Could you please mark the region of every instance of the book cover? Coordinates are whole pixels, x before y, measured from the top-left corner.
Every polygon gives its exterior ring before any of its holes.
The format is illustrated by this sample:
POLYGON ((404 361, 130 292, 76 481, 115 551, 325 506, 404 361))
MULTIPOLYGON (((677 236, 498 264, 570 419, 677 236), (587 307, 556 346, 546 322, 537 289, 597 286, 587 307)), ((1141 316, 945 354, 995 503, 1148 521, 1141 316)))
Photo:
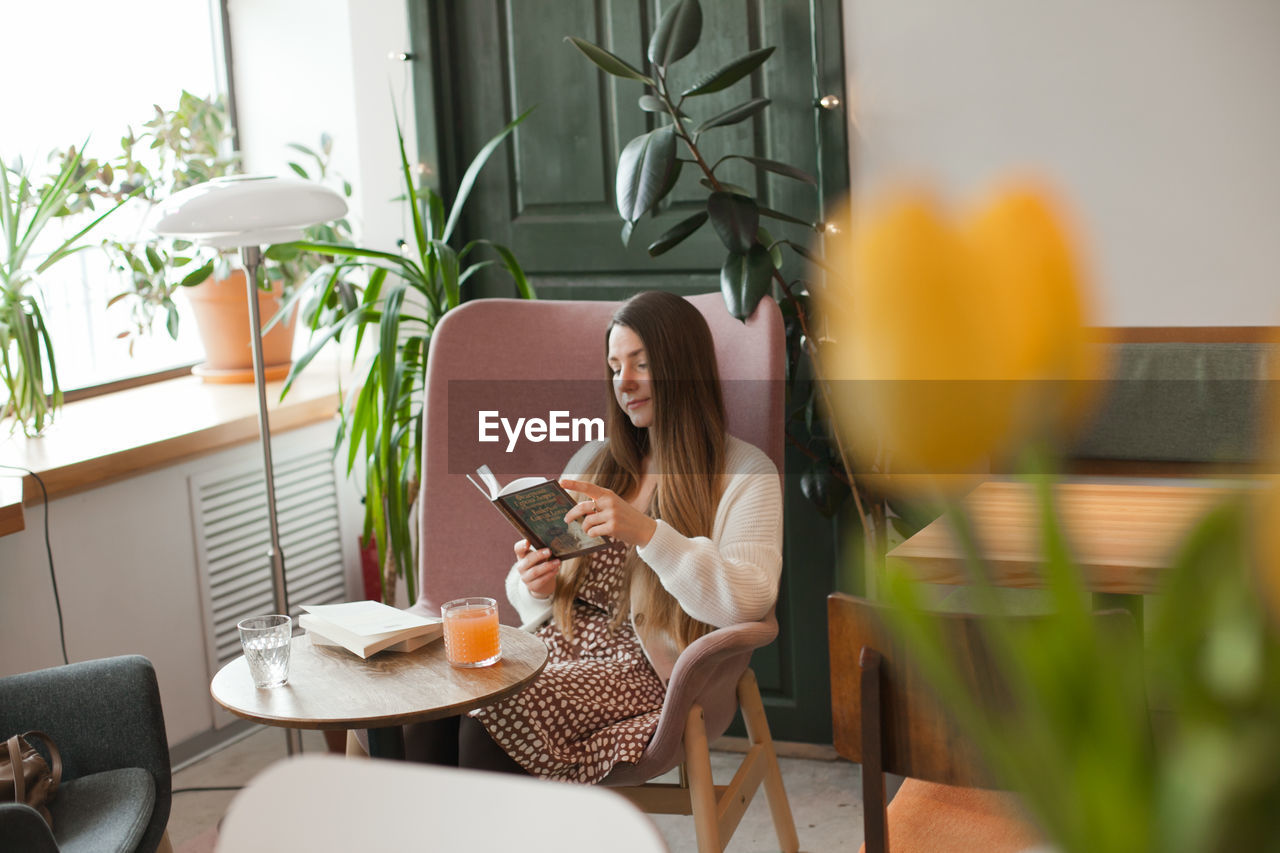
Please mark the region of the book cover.
POLYGON ((535 478, 520 478, 499 489, 496 479, 486 465, 477 470, 478 480, 467 476, 534 548, 549 548, 556 559, 566 559, 590 553, 608 546, 608 538, 587 535, 579 520, 566 524, 563 518, 577 502, 555 481, 535 478))
MULTIPOLYGON (((414 651, 439 639, 442 634, 436 633, 431 633, 403 640, 378 651, 385 651, 402 653, 414 651)), ((313 645, 347 648, 345 644, 324 635, 314 626, 316 622, 323 622, 323 620, 307 621, 311 627, 304 626, 313 645)), ((324 630, 323 626, 320 630, 324 630)))
POLYGON ((299 626, 345 648, 363 658, 406 641, 422 638, 426 641, 442 636, 443 626, 438 618, 428 618, 373 601, 357 601, 330 605, 301 605, 306 612, 299 619, 299 626))

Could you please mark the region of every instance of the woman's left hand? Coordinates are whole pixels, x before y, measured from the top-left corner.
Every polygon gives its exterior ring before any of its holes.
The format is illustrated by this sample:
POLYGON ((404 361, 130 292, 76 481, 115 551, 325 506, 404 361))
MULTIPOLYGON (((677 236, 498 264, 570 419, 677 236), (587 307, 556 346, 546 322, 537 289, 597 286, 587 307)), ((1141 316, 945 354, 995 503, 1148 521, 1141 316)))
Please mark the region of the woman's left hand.
POLYGON ((657 528, 657 522, 608 489, 594 484, 562 478, 558 483, 567 490, 585 495, 588 499, 579 503, 567 513, 564 519, 566 523, 581 519, 585 532, 592 536, 608 536, 633 546, 640 547, 648 544, 657 528))

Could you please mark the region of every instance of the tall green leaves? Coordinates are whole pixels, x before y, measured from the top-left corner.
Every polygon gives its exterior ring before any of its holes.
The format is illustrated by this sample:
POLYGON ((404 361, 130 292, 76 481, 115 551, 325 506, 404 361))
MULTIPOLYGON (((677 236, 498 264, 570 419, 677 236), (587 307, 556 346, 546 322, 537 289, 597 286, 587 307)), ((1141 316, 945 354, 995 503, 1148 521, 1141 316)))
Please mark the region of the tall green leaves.
MULTIPOLYGON (((1051 479, 1041 472, 1033 475, 1047 614, 1032 621, 1015 618, 1009 601, 976 576, 981 636, 999 667, 993 674, 1007 687, 1017 714, 1001 714, 980 706, 973 686, 957 675, 951 648, 941 638, 931 596, 905 572, 892 571, 885 577, 884 597, 897 607, 889 621, 917 665, 1004 785, 1023 792, 1022 800, 1055 849, 1068 853, 1174 853, 1276 849, 1276 807, 1280 794, 1280 623, 1259 592, 1259 572, 1268 568, 1253 546, 1259 524, 1269 524, 1249 490, 1226 496, 1179 534, 1181 541, 1171 551, 1158 596, 1148 597, 1146 638, 1117 636, 1088 612, 1089 590, 1082 567, 1072 557, 1066 533, 1075 533, 1081 547, 1092 531, 1065 529, 1054 503, 1051 479)), ((971 565, 983 567, 983 554, 960 505, 948 510, 971 565)))
POLYGON ((294 365, 284 385, 286 394, 296 377, 329 342, 354 333, 356 357, 366 332, 378 345, 364 373, 361 390, 344 401, 338 443, 348 441, 348 474, 362 463, 367 484, 365 530, 376 540, 385 600, 391 600, 399 576, 405 579, 409 600, 416 599, 416 564, 413 505, 417 495, 422 457, 422 396, 429 342, 438 321, 464 299, 467 284, 483 266, 501 267, 511 276, 517 296, 535 299, 535 294, 511 250, 485 239, 474 239, 458 250, 451 244, 465 204, 480 172, 498 147, 528 115, 526 111, 484 145, 463 173, 452 207, 448 210, 439 194, 427 187, 417 188, 397 118, 400 163, 405 199, 411 207, 413 239, 401 254, 330 242, 302 241, 269 247, 266 257, 284 261, 304 251, 330 256, 335 262, 317 270, 279 312, 286 315, 298 300, 309 299, 313 343, 294 365), (349 274, 358 268, 369 275, 363 287, 351 283, 349 274), (480 249, 490 250, 497 257, 479 260, 480 249))
POLYGON ((804 170, 747 154, 728 155, 709 167, 698 145, 701 134, 758 117, 770 104, 769 98, 752 97, 691 126, 693 121, 684 109, 686 99, 722 91, 752 75, 773 54, 773 47, 754 50, 711 72, 699 76, 676 97, 667 77, 671 65, 689 55, 697 45, 703 32, 703 14, 698 0, 681 0, 668 6, 654 29, 646 54, 651 68, 648 75, 602 47, 572 36, 567 39, 600 69, 612 76, 645 84, 650 89, 638 97, 639 108, 661 123, 654 129, 629 141, 620 152, 616 185, 618 211, 624 223, 622 233, 624 243, 628 241, 636 222, 645 214, 658 215, 677 184, 682 164, 692 162, 702 172, 700 182, 710 190, 704 215, 688 216, 648 245, 649 254, 656 257, 676 247, 709 220, 727 248, 721 279, 726 305, 736 318, 745 320, 768 293, 773 279, 786 286, 779 270, 782 254, 776 250, 790 241, 763 244, 758 226, 758 215, 776 215, 813 228, 812 221, 760 207, 748 189, 727 184, 716 175, 716 167, 730 159, 746 160, 764 171, 811 184, 817 183, 804 170), (682 143, 687 159, 680 156, 678 143, 682 143))
POLYGON ((0 157, 0 378, 8 395, 0 406, 0 417, 12 416, 27 434, 40 434, 63 400, 51 338, 41 306, 33 290, 36 277, 63 259, 87 247, 81 240, 124 202, 118 201, 71 235, 55 243, 41 258, 35 252, 45 234, 46 227, 57 218, 92 209, 85 177, 95 171, 84 159, 82 146, 63 155, 57 172, 48 178, 33 180, 29 167, 8 164, 0 157))

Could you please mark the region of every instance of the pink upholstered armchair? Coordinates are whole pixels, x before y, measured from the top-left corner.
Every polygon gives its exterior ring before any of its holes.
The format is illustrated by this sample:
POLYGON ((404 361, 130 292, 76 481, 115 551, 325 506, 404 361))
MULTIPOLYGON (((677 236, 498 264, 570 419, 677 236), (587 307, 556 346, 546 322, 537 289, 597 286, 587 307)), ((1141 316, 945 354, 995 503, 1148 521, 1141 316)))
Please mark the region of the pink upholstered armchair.
MULTIPOLYGON (((552 411, 570 412, 573 418, 603 418, 609 400, 604 371, 605 329, 616 302, 488 300, 470 302, 449 313, 434 331, 426 380, 425 451, 421 501, 420 610, 436 614, 443 602, 465 595, 487 594, 499 600, 503 623, 519 624, 504 594, 504 579, 513 560, 512 543, 519 536, 464 477, 482 464, 490 465, 502 483, 527 475, 556 477, 581 442, 516 441, 513 446, 504 428, 496 428, 497 442, 479 443, 478 411, 498 412, 512 423, 519 417, 549 418, 552 411)), ((722 851, 758 786, 763 780, 782 850, 796 851, 798 843, 755 679, 748 666, 752 651, 771 642, 778 632, 772 613, 765 621, 721 628, 689 645, 675 664, 657 733, 637 764, 618 766, 605 780, 648 811, 694 814, 700 851, 722 851), (713 787, 707 743, 724 732, 741 704, 752 745, 731 785, 713 787), (681 785, 641 784, 684 763, 681 785)), ((689 298, 711 325, 724 392, 730 433, 763 449, 783 471, 784 332, 778 307, 767 298, 745 325, 729 316, 718 293, 689 298)))

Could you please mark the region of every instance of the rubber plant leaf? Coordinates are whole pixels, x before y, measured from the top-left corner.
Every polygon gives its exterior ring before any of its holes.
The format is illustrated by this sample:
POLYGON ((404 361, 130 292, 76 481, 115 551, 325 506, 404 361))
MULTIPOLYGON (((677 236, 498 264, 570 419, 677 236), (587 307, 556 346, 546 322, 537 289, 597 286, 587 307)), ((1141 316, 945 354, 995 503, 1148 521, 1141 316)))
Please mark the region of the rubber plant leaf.
POLYGON ((760 300, 768 293, 774 268, 767 249, 756 242, 747 253, 730 252, 721 270, 721 290, 729 313, 737 319, 744 322, 754 311, 760 300))
POLYGON ((633 223, 657 201, 668 184, 671 172, 676 166, 676 139, 671 127, 665 126, 635 138, 626 145, 620 154, 616 184, 618 210, 623 220, 633 223))
POLYGON ((753 98, 705 121, 695 129, 695 133, 700 134, 710 129, 735 124, 754 116, 770 104, 770 98, 753 98))
POLYGON ((657 257, 679 244, 694 233, 707 221, 709 214, 704 210, 698 212, 676 224, 648 246, 648 252, 650 256, 657 257))
POLYGON ((769 159, 742 155, 729 155, 723 159, 739 159, 747 162, 763 170, 788 177, 801 182, 816 186, 817 182, 815 177, 807 172, 785 163, 769 159))
MULTIPOLYGON (((652 113, 661 114, 671 114, 667 104, 661 99, 651 94, 644 94, 639 97, 638 104, 641 110, 652 113)), ((680 119, 686 119, 689 117, 681 111, 676 108, 675 113, 680 119)))
POLYGON ((649 42, 647 54, 651 63, 664 68, 687 55, 698 43, 702 28, 702 11, 697 0, 681 0, 668 8, 659 21, 649 42))
POLYGON ((684 97, 703 95, 720 91, 744 78, 765 62, 774 53, 775 47, 768 47, 753 51, 726 65, 699 78, 681 93, 684 97))
POLYGON ((759 213, 755 201, 749 197, 726 192, 712 192, 708 199, 707 208, 712 224, 721 240, 730 252, 741 254, 747 253, 756 239, 759 226, 759 213))
POLYGON ((570 42, 592 62, 607 73, 617 77, 643 82, 651 86, 655 85, 653 80, 614 54, 588 41, 572 36, 567 36, 566 40, 570 42))

